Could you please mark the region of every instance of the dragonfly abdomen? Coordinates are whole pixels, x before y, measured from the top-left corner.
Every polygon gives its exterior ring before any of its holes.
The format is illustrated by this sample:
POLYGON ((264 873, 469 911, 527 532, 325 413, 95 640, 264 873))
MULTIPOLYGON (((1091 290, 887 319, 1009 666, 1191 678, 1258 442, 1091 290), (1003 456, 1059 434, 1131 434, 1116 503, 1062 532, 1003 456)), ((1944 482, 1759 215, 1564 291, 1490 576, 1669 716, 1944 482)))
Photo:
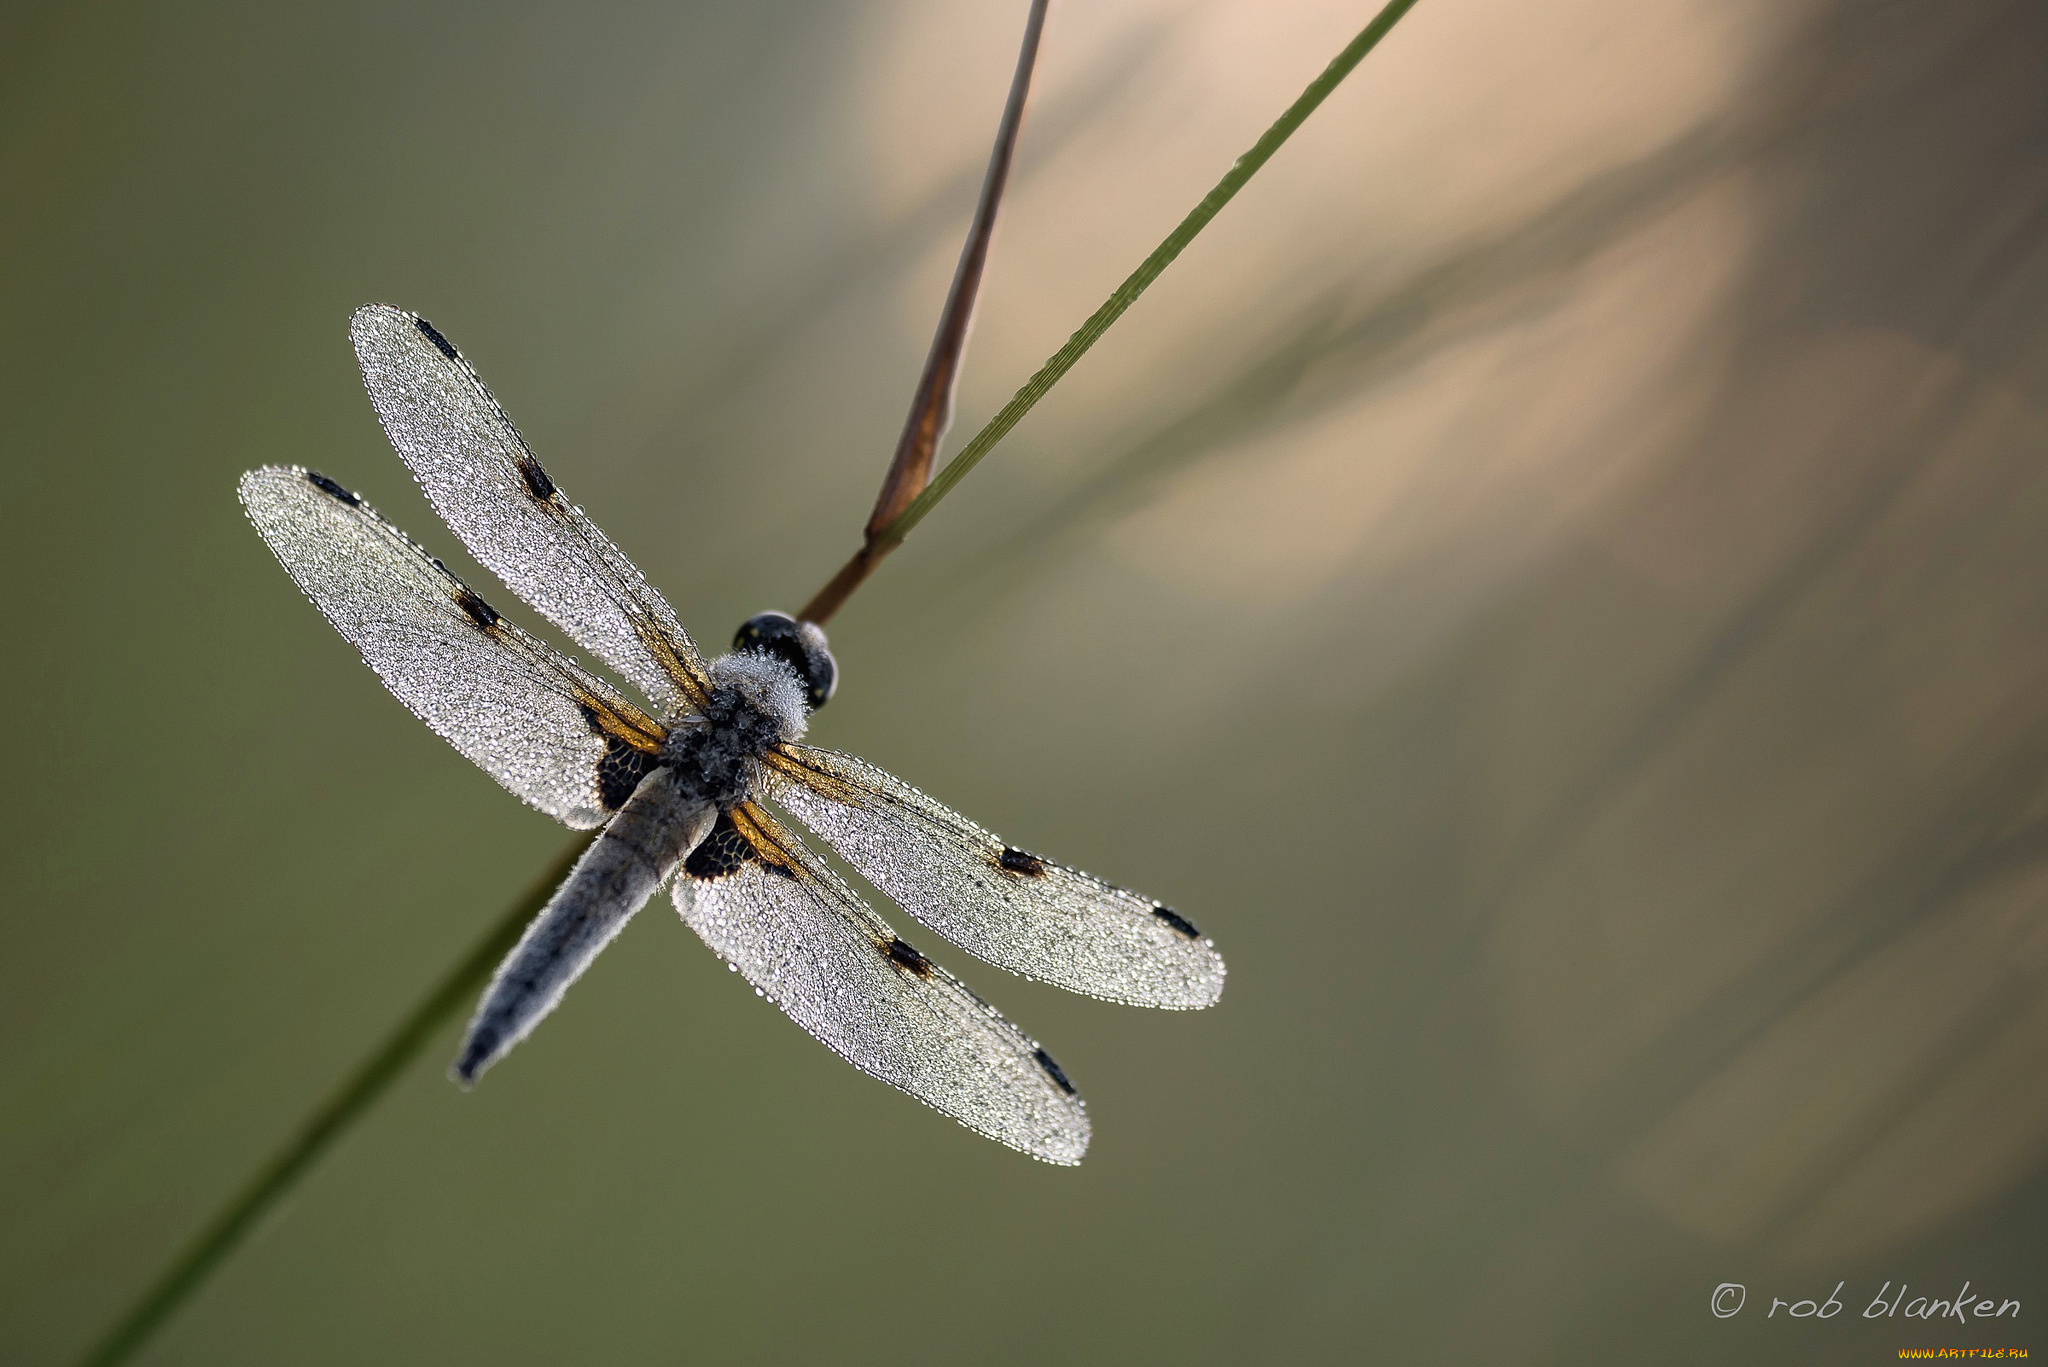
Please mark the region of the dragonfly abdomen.
POLYGON ((646 776, 603 833, 593 842, 500 968, 472 1020, 452 1073, 467 1085, 532 1030, 559 1003, 565 991, 711 830, 718 808, 700 799, 669 768, 657 768, 646 776))

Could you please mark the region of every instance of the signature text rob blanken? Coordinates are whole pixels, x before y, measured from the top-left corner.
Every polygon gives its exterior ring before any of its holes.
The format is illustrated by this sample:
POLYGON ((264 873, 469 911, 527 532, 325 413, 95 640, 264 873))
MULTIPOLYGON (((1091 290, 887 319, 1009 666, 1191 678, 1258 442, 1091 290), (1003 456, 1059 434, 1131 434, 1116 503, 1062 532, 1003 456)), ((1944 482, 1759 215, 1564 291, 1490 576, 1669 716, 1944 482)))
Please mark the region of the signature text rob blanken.
MULTIPOLYGON (((1909 1283, 1900 1282, 1895 1293, 1888 1279, 1862 1312, 1863 1319, 1893 1318, 1931 1320, 1952 1318, 1966 1324, 1973 1320, 2018 1318, 2022 1304, 2016 1299, 2002 1299, 1973 1293, 1968 1280, 1953 1294, 1918 1295, 1908 1300, 1909 1283)), ((1847 1282, 1838 1282, 1825 1299, 1809 1298, 1790 1300, 1774 1295, 1764 1318, 1777 1318, 1782 1310, 1788 1319, 1829 1319, 1841 1313, 1844 1307, 1841 1297, 1847 1282)), ((1743 1284, 1728 1282, 1716 1286, 1710 1299, 1710 1309, 1715 1318, 1726 1319, 1741 1313, 1747 1303, 1747 1289, 1743 1284)))

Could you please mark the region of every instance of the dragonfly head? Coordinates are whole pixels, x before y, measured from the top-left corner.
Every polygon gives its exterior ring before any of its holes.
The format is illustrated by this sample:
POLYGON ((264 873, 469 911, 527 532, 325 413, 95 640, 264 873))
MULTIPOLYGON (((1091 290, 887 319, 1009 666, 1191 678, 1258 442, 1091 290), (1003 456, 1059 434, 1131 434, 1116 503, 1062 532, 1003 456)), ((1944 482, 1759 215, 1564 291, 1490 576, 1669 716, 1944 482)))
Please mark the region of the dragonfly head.
POLYGON ((813 712, 828 703, 836 687, 837 667, 823 630, 813 623, 799 621, 786 613, 771 611, 758 614, 740 626, 734 640, 735 652, 760 651, 788 665, 803 686, 807 707, 813 712))

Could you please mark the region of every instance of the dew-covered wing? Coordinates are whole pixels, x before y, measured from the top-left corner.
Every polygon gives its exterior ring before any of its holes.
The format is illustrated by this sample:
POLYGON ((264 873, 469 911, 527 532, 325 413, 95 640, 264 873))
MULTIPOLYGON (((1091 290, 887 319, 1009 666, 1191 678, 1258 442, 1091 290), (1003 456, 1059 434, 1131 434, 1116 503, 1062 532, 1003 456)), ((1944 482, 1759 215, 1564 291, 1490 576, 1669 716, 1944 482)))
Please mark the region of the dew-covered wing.
POLYGON ((351 492, 324 476, 297 467, 265 467, 243 475, 238 492, 251 520, 297 584, 408 708, 515 795, 573 828, 590 828, 609 818, 653 766, 664 731, 616 690, 505 620, 449 571, 351 492))
POLYGON ((385 305, 367 305, 352 315, 351 336, 367 388, 387 435, 439 514, 480 563, 569 636, 620 673, 664 712, 681 700, 700 707, 708 691, 702 658, 670 607, 639 571, 553 483, 470 364, 423 318, 385 305))
POLYGON ((1016 848, 894 777, 851 755, 790 744, 770 755, 767 795, 831 845, 859 874, 938 934, 987 962, 1067 989, 1124 1004, 1186 1009, 1205 1007, 1219 999, 1226 969, 1214 946, 1187 918, 1152 900, 1016 848))
POLYGON ((1078 1163, 1091 1133, 1084 1104, 1052 1057, 972 992, 897 936, 844 882, 762 809, 748 802, 724 816, 675 877, 674 896, 684 919, 717 953, 798 1024, 848 1061, 989 1138, 1054 1164, 1078 1163))

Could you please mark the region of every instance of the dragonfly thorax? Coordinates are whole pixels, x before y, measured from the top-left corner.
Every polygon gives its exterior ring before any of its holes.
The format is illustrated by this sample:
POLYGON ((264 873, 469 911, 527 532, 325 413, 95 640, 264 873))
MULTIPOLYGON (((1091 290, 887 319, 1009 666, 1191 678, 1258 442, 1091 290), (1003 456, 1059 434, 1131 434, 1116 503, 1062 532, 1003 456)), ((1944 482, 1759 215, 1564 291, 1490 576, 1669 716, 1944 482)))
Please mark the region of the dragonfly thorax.
POLYGON ((758 761, 776 744, 801 739, 807 728, 806 689, 794 670, 785 661, 761 651, 734 651, 708 663, 713 687, 701 712, 683 719, 673 728, 662 750, 661 763, 673 770, 683 792, 724 809, 752 796, 758 761))

